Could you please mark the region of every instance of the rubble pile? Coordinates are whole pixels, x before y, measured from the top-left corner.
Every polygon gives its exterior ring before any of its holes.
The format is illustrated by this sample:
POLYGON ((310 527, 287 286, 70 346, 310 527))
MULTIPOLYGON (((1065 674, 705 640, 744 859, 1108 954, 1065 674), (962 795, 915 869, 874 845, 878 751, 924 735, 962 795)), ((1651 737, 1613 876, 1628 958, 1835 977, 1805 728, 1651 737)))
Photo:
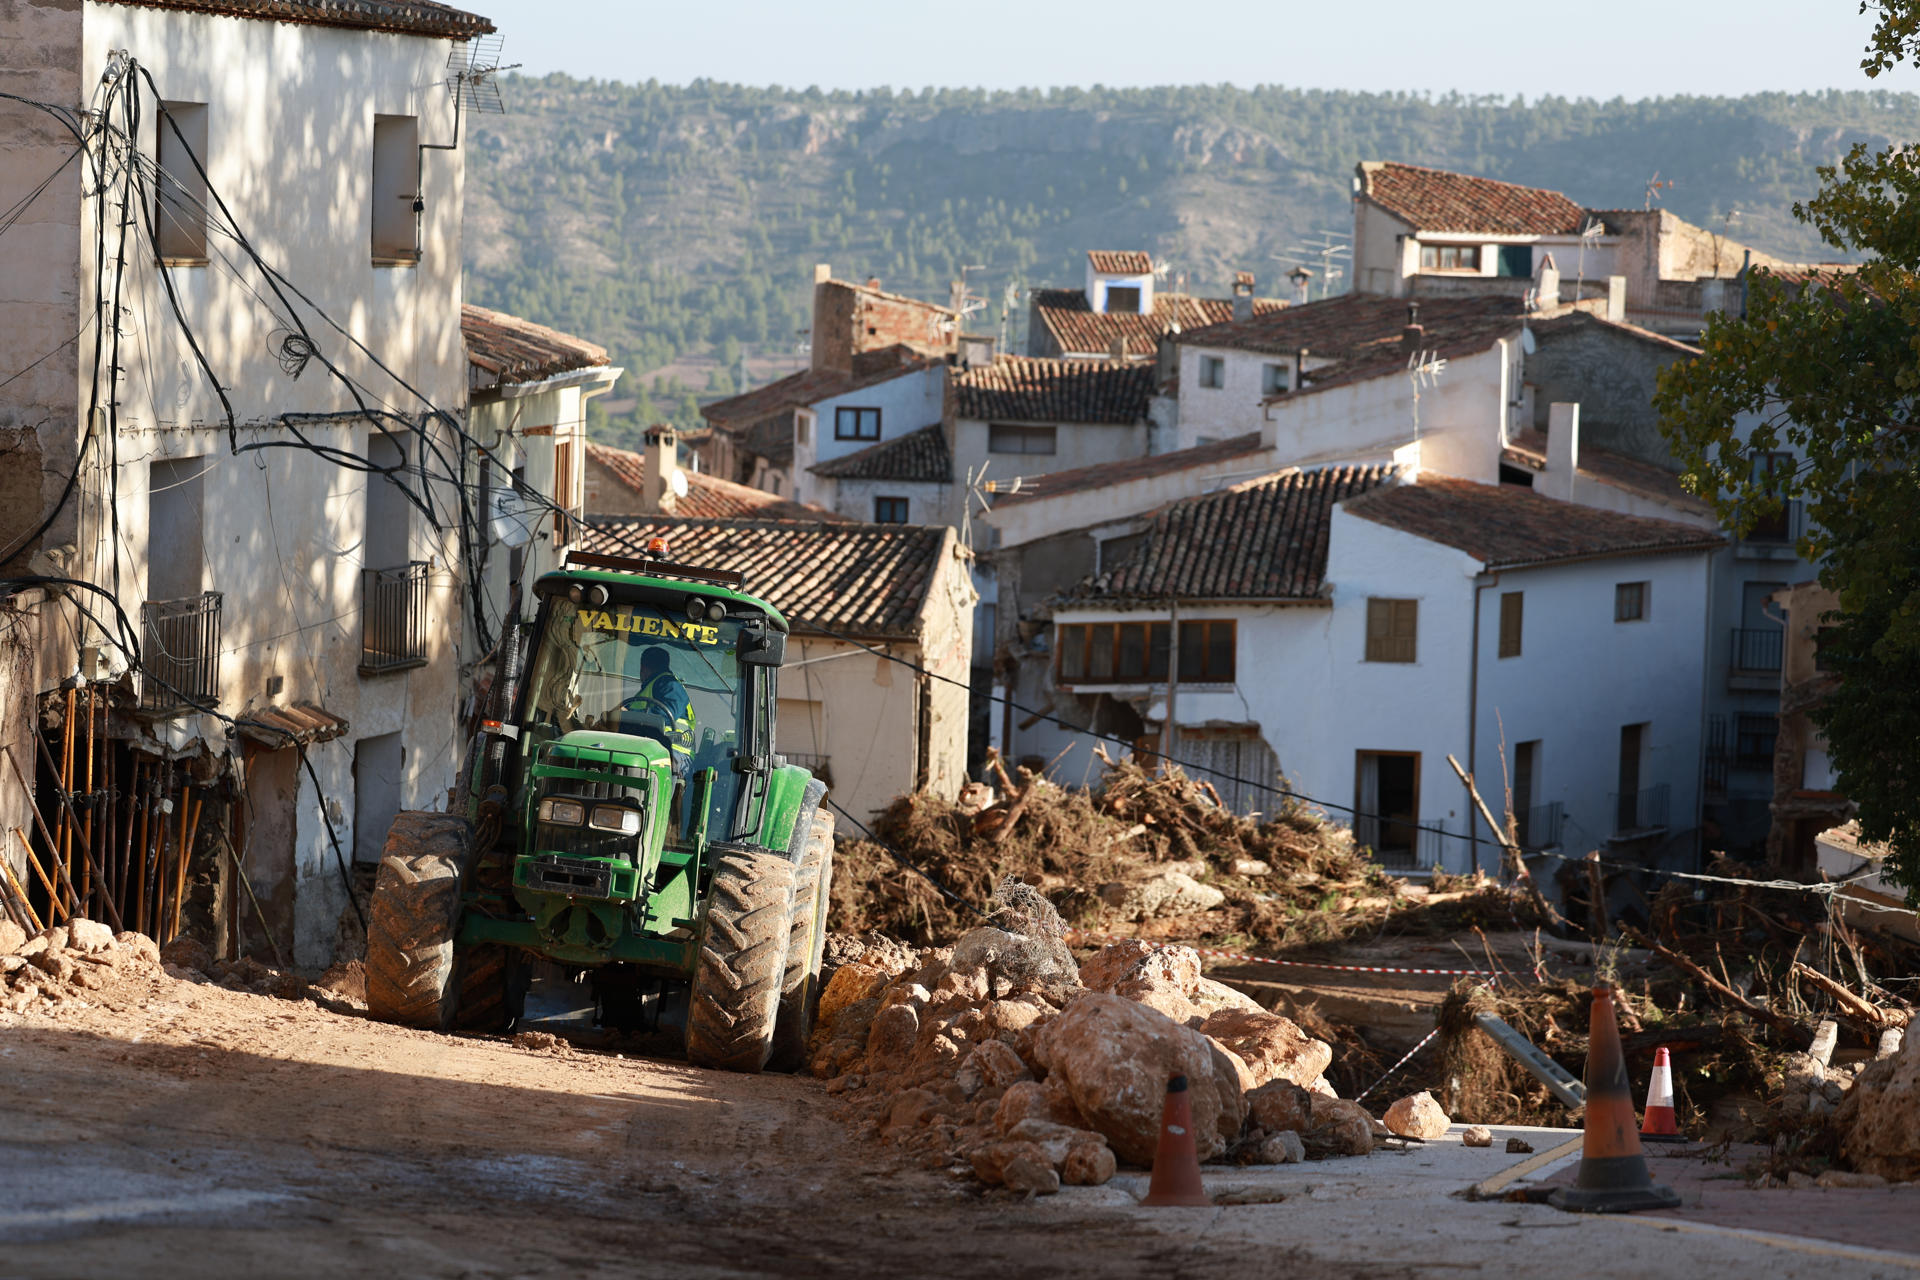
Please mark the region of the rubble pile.
POLYGON ((0 1012, 53 1014, 70 1005, 81 1006, 98 1002, 120 979, 157 977, 163 972, 161 951, 150 938, 134 932, 115 933, 109 926, 86 919, 75 919, 29 937, 15 923, 0 920, 0 1012))
POLYGON ((1282 949, 1336 942, 1360 934, 1454 932, 1482 922, 1508 927, 1537 922, 1525 899, 1482 877, 1437 877, 1432 885, 1415 886, 1388 876, 1354 847, 1350 831, 1286 802, 1259 816, 1240 816, 1224 806, 1212 786, 1172 768, 1160 773, 1103 755, 1104 777, 1092 790, 1065 789, 1023 768, 1011 776, 994 760, 1000 790, 970 783, 956 803, 926 792, 897 798, 873 823, 874 841, 842 841, 837 851, 832 905, 835 921, 853 933, 877 931, 925 946, 953 940, 976 922, 934 883, 969 902, 983 901, 1008 875, 1034 886, 1078 929, 1282 949))
POLYGON ((1366 1154, 1387 1131, 1356 1103, 1338 1099, 1324 1077, 1333 1048, 1233 989, 1202 976, 1199 955, 1189 947, 1140 941, 1116 942, 1076 966, 1059 915, 1033 888, 1011 878, 994 894, 991 922, 966 931, 951 946, 913 950, 881 935, 836 938, 828 951, 836 965, 822 995, 809 1064, 877 1135, 994 1185, 1046 1195, 1064 1185, 1103 1183, 1123 1164, 1148 1166, 1156 1147, 1168 1079, 1188 1078, 1196 1147, 1202 1160, 1275 1163, 1333 1155, 1366 1154))

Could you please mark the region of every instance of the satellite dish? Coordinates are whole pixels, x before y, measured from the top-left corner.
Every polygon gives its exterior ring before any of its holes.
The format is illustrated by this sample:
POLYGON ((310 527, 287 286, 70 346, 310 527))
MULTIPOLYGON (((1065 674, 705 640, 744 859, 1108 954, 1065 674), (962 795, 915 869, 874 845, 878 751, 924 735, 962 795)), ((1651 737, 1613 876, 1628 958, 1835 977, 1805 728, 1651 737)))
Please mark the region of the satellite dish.
POLYGON ((1530 356, 1535 353, 1537 344, 1535 336, 1529 327, 1523 327, 1520 337, 1520 345, 1524 354, 1530 356))
POLYGON ((689 485, 685 473, 677 469, 671 474, 670 487, 674 495, 679 498, 685 498, 689 490, 689 485))

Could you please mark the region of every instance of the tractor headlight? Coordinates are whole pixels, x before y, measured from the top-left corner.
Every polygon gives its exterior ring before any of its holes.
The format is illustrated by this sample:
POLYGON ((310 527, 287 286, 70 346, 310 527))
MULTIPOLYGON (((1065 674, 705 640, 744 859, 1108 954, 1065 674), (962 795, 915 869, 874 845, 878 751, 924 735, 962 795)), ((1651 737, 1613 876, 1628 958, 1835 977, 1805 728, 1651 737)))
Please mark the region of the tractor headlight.
POLYGON ((641 826, 640 815, 635 809, 614 805, 598 805, 591 811, 590 824, 595 829, 629 835, 638 834, 641 826))
POLYGON ((538 817, 541 822, 557 825, 581 826, 586 821, 586 806, 575 800, 556 798, 546 798, 541 801, 538 810, 538 817))

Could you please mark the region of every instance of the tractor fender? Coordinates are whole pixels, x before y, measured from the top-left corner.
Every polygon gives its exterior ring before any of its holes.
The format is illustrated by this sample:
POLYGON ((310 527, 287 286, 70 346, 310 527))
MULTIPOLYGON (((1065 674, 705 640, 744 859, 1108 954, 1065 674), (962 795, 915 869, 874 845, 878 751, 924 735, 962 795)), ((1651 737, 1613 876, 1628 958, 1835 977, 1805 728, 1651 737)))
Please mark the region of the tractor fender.
POLYGON ((786 853, 790 861, 798 862, 802 854, 816 815, 828 790, 826 784, 818 778, 811 778, 803 791, 792 832, 786 847, 786 853))

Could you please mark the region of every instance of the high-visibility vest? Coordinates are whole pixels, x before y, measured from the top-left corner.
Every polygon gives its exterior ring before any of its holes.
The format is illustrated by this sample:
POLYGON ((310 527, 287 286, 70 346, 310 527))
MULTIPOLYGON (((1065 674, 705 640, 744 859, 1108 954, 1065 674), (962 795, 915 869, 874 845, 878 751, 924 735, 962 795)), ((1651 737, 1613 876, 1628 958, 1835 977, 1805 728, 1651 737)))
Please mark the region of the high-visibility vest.
MULTIPOLYGON (((697 722, 689 697, 684 711, 667 723, 668 747, 675 757, 674 764, 683 765, 690 760, 697 732, 697 722)), ((662 671, 647 682, 636 696, 638 700, 655 702, 671 716, 675 711, 667 699, 656 692, 655 687, 662 679, 673 679, 671 671, 662 671)), ((682 685, 681 694, 687 696, 682 685)))

